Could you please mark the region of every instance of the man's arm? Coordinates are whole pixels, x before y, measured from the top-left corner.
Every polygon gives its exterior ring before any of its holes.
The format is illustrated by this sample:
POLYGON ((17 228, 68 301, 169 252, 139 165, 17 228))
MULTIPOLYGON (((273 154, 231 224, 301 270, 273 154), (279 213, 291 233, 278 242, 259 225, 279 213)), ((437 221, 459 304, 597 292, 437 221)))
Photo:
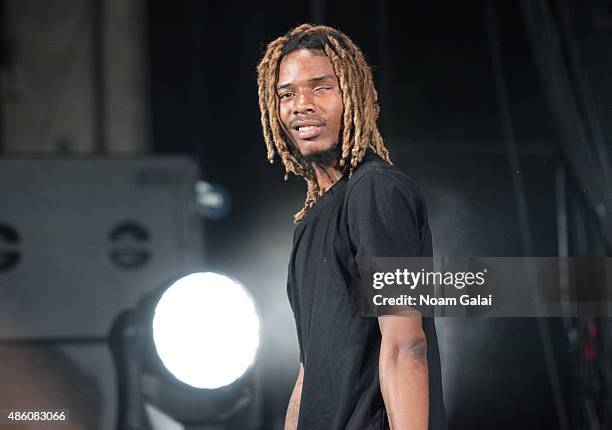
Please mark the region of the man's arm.
POLYGON ((429 407, 428 373, 427 354, 427 343, 420 316, 380 316, 378 320, 382 336, 379 361, 379 375, 381 390, 392 430, 424 430, 428 429, 429 407))
POLYGON ((299 374, 290 399, 286 414, 285 423, 285 430, 296 430, 297 428, 300 405, 304 370, 303 365, 304 364, 300 363, 300 369, 299 374))

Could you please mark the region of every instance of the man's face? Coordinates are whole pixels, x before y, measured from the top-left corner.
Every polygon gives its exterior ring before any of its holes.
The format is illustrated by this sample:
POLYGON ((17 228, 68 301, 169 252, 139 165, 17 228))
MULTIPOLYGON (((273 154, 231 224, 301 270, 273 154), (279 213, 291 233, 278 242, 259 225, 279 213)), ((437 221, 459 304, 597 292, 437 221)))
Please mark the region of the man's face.
POLYGON ((341 90, 331 62, 325 54, 319 50, 300 49, 292 52, 284 57, 280 64, 277 88, 280 105, 280 119, 286 131, 297 145, 300 152, 303 156, 309 156, 326 151, 338 144, 342 120, 343 107, 341 90))

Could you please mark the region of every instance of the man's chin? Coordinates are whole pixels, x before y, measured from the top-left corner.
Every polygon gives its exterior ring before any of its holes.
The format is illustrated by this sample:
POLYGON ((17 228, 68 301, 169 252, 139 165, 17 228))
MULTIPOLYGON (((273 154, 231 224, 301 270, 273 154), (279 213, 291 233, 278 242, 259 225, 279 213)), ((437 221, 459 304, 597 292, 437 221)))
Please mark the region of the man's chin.
POLYGON ((300 163, 304 165, 315 165, 321 167, 329 167, 335 165, 341 152, 340 145, 335 144, 330 147, 323 149, 309 148, 309 151, 306 153, 300 153, 300 163))

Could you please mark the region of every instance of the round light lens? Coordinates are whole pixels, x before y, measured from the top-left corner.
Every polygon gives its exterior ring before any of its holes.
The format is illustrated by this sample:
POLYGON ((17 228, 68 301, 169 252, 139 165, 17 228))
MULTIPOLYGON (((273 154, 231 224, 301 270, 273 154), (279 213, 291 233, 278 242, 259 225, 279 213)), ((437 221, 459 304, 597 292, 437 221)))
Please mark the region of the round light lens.
POLYGON ((156 307, 153 322, 153 339, 158 354, 165 367, 180 381, 197 388, 213 389, 229 385, 241 377, 253 365, 260 341, 260 322, 253 299, 244 286, 226 276, 210 272, 191 274, 176 281, 162 295, 156 307))

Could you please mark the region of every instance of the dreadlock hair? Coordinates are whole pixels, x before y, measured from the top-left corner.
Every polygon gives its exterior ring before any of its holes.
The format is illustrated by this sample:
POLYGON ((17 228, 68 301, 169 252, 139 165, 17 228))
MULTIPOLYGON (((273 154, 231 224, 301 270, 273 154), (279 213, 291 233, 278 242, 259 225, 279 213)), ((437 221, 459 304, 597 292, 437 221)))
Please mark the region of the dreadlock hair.
POLYGON ((379 114, 378 97, 373 82, 371 69, 360 49, 343 33, 330 27, 318 25, 302 24, 268 44, 264 55, 257 67, 259 103, 263 133, 269 162, 273 164, 275 155, 279 156, 285 168, 285 179, 287 181, 289 172, 304 178, 307 184, 307 192, 304 206, 294 217, 294 223, 298 223, 305 217, 306 213, 316 202, 321 194, 312 166, 301 164, 297 147, 283 129, 279 116, 279 100, 276 90, 280 62, 287 54, 300 49, 313 49, 322 51, 331 61, 335 74, 338 78, 343 100, 343 115, 340 135, 342 140, 341 153, 338 165, 344 175, 348 173, 350 179, 354 170, 360 163, 368 147, 389 163, 392 163, 376 123, 379 114))

